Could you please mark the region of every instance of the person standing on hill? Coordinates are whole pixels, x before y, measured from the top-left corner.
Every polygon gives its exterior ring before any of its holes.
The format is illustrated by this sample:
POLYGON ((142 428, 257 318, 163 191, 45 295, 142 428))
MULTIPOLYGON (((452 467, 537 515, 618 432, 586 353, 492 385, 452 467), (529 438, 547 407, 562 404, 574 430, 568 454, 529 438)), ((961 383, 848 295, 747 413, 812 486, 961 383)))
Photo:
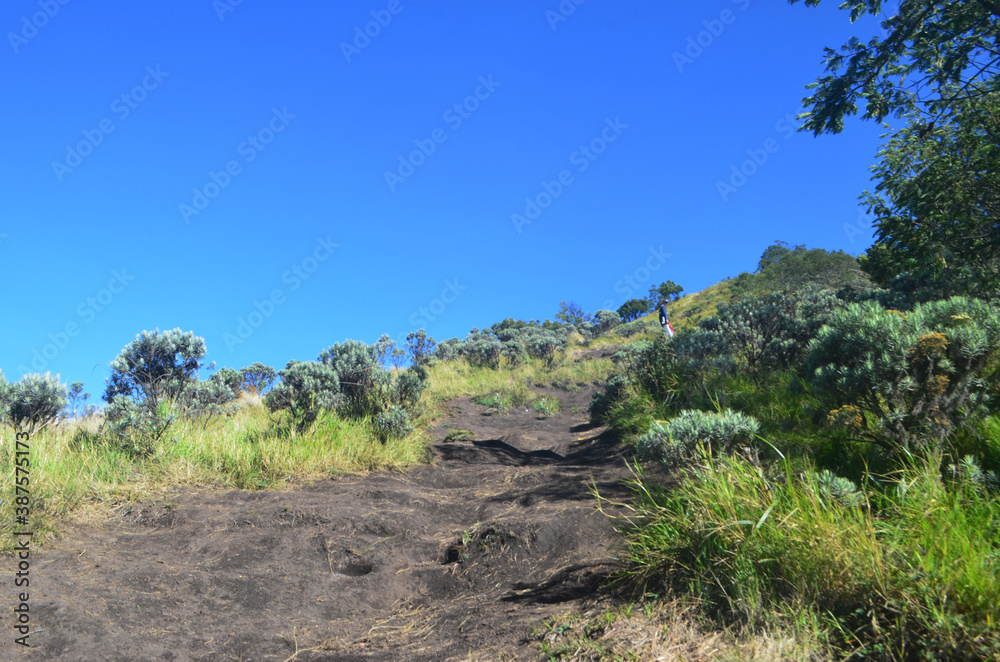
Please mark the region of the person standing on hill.
POLYGON ((667 334, 670 338, 674 335, 674 331, 669 321, 666 300, 661 300, 659 308, 659 318, 661 326, 667 334))

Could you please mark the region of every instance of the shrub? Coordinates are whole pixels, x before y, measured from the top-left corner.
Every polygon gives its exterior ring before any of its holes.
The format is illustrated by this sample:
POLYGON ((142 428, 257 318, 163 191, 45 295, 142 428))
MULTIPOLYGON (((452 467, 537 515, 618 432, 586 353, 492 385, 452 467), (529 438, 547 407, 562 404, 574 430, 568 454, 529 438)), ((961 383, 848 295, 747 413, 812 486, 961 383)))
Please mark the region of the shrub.
POLYGON ((58 376, 53 377, 49 373, 25 375, 20 381, 13 384, 7 384, 0 374, 0 419, 10 424, 18 432, 26 432, 30 435, 56 421, 67 404, 67 386, 59 381, 58 376))
POLYGON ((222 368, 207 380, 196 382, 187 389, 182 397, 182 403, 184 414, 190 417, 203 416, 209 418, 227 412, 227 406, 237 398, 242 381, 240 373, 230 368, 222 368))
POLYGON ((427 384, 428 371, 420 364, 416 364, 408 370, 398 373, 394 386, 394 395, 392 401, 407 410, 414 411, 427 384))
POLYGON ((7 415, 9 411, 9 401, 11 385, 7 381, 1 370, 0 372, 0 423, 5 423, 7 420, 7 415))
POLYGON ((480 333, 474 329, 469 337, 462 345, 459 353, 468 360, 471 365, 479 367, 497 368, 502 354, 502 342, 487 332, 480 333))
POLYGON ((348 340, 343 343, 336 343, 319 354, 319 360, 339 376, 340 392, 344 397, 343 409, 346 415, 358 418, 378 415, 390 402, 391 373, 384 368, 382 362, 392 351, 390 338, 384 334, 376 344, 370 346, 357 340, 348 340))
POLYGON ((513 369, 525 364, 530 360, 526 348, 522 342, 515 340, 509 340, 502 343, 502 356, 506 358, 508 367, 513 369))
POLYGON ((554 362, 557 351, 562 344, 552 333, 539 333, 528 337, 526 348, 530 356, 544 360, 547 366, 551 366, 554 362))
POLYGON ((401 407, 393 405, 376 416, 374 422, 376 433, 383 442, 393 439, 398 439, 406 437, 413 429, 407 412, 401 407))
POLYGON ((740 372, 756 377, 767 371, 786 369, 798 364, 802 358, 810 341, 835 310, 842 308, 843 304, 832 291, 811 289, 801 293, 790 295, 775 293, 742 299, 719 307, 716 315, 701 321, 697 332, 678 340, 678 354, 688 359, 701 371, 714 367, 730 373, 740 372))
POLYGON ((195 382, 197 373, 203 366, 201 360, 206 352, 204 340, 190 332, 183 332, 179 329, 161 332, 157 328, 152 332, 144 331, 123 349, 110 365, 112 371, 103 398, 110 404, 119 396, 127 397, 145 409, 148 416, 162 420, 152 423, 155 429, 167 424, 173 404, 179 400, 187 387, 195 382))
POLYGON ((461 355, 460 351, 463 344, 458 338, 453 338, 437 344, 434 354, 437 359, 443 361, 451 361, 457 358, 461 355))
POLYGON ((562 409, 562 403, 558 398, 552 397, 542 397, 534 402, 532 406, 543 418, 552 416, 558 414, 562 409))
POLYGON ((720 413, 691 410, 682 411, 677 417, 665 422, 654 421, 647 433, 638 439, 636 446, 638 455, 644 459, 654 459, 669 467, 684 463, 697 458, 700 448, 718 453, 728 453, 751 444, 752 440, 759 432, 759 422, 753 417, 727 409, 720 413))
POLYGON ((615 334, 623 338, 628 338, 638 334, 655 330, 660 326, 657 321, 643 320, 637 320, 627 323, 618 325, 614 330, 615 334))
POLYGON ((422 328, 416 332, 408 334, 405 346, 413 364, 416 365, 431 365, 434 358, 436 343, 433 338, 429 337, 422 328))
POLYGON ((610 422, 609 417, 615 405, 623 401, 628 395, 632 382, 626 375, 616 373, 611 375, 605 384, 603 390, 594 393, 589 407, 590 421, 595 424, 606 424, 610 422))
POLYGON ((856 484, 848 479, 838 476, 827 469, 811 475, 819 496, 825 499, 834 500, 846 505, 858 505, 863 499, 863 495, 859 492, 856 484))
POLYGON ((265 404, 271 411, 288 410, 299 427, 303 428, 314 422, 322 409, 334 409, 342 400, 339 377, 336 371, 325 363, 292 361, 279 373, 281 380, 266 396, 265 404))
POLYGON ((168 406, 166 402, 162 403, 158 411, 150 411, 147 406, 139 404, 124 395, 117 395, 112 398, 104 410, 105 418, 100 431, 101 438, 110 448, 131 456, 151 456, 154 452, 156 443, 170 427, 174 417, 166 410, 168 406))
POLYGON ((1000 349, 1000 319, 995 309, 977 300, 957 298, 918 305, 910 315, 885 309, 873 302, 852 305, 836 314, 809 347, 809 370, 817 393, 827 401, 833 421, 844 417, 845 404, 856 408, 859 420, 852 431, 890 451, 939 450, 950 432, 985 410, 989 385, 996 377, 997 367, 995 359, 1000 349))
POLYGON ((594 331, 597 336, 605 335, 621 323, 621 317, 615 312, 607 309, 597 310, 594 316, 594 331))

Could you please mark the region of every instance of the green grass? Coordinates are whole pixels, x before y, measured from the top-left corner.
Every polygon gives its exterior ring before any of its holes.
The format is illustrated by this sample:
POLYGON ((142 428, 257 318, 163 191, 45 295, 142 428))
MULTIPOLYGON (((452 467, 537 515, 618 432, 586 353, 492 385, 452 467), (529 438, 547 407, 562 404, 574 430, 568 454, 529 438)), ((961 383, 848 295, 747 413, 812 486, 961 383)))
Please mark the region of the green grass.
POLYGON ((473 366, 463 359, 437 363, 429 368, 428 386, 424 394, 425 402, 431 407, 462 397, 476 397, 489 406, 525 407, 537 397, 527 388, 532 385, 568 388, 584 384, 598 384, 604 381, 613 368, 610 358, 581 358, 585 348, 570 348, 564 358, 549 369, 542 360, 533 360, 526 364, 512 369, 505 368, 495 369, 473 366), (495 398, 495 402, 485 402, 490 398, 495 398))
MULTIPOLYGON (((403 468, 429 460, 423 434, 418 431, 404 439, 380 443, 367 421, 345 421, 330 415, 322 416, 308 432, 293 434, 280 416, 271 416, 263 407, 248 407, 229 417, 212 420, 208 425, 195 421, 175 422, 158 443, 151 458, 135 458, 102 445, 80 445, 72 443, 75 423, 44 430, 30 440, 30 513, 28 525, 42 537, 59 531, 62 521, 83 508, 117 502, 157 498, 177 486, 212 486, 245 489, 266 489, 285 485, 294 480, 312 480, 339 473, 403 468)), ((24 529, 14 522, 14 432, 4 428, 0 433, 0 535, 9 550, 11 531, 24 529)))
MULTIPOLYGON (((729 303, 734 296, 729 281, 722 281, 699 292, 686 295, 674 302, 668 303, 668 311, 672 326, 677 330, 695 327, 700 320, 715 314, 720 305, 729 303)), ((655 313, 646 317, 651 320, 656 317, 655 313)))
POLYGON ((558 398, 549 396, 543 396, 533 402, 533 408, 539 413, 541 417, 547 417, 555 415, 561 412, 562 408, 561 402, 558 398))
POLYGON ((625 528, 629 569, 623 580, 645 593, 674 589, 702 603, 705 614, 727 627, 733 625, 751 632, 772 627, 807 628, 811 621, 843 655, 853 652, 877 659, 983 659, 1000 653, 1000 501, 966 488, 948 489, 941 480, 937 464, 916 465, 884 482, 886 489, 868 492, 862 505, 848 507, 821 497, 814 484, 781 462, 775 476, 738 458, 720 458, 688 471, 679 487, 666 491, 639 473, 634 484, 637 499, 625 528), (908 486, 904 491, 895 489, 897 482, 908 486))

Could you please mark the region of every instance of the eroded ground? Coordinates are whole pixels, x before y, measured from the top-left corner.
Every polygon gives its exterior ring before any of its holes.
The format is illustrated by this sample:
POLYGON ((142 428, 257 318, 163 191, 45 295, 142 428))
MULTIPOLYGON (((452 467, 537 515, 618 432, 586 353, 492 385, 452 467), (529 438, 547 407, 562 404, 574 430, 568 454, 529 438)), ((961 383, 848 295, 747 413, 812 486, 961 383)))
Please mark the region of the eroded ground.
POLYGON ((464 399, 450 403, 451 413, 433 433, 436 463, 405 473, 342 477, 278 492, 183 490, 164 501, 120 508, 101 526, 74 524, 56 544, 32 553, 32 650, 14 650, 10 605, 14 595, 12 558, 0 558, 4 634, 0 654, 8 659, 67 660, 237 660, 245 662, 271 660, 486 660, 537 659, 538 649, 525 637, 543 617, 586 608, 614 564, 616 538, 611 520, 597 510, 591 487, 612 498, 624 497, 625 462, 617 447, 585 418, 592 390, 584 388, 577 392, 551 391, 563 401, 562 413, 540 421, 535 410, 496 415, 464 399), (457 427, 475 432, 472 440, 443 441, 457 427))

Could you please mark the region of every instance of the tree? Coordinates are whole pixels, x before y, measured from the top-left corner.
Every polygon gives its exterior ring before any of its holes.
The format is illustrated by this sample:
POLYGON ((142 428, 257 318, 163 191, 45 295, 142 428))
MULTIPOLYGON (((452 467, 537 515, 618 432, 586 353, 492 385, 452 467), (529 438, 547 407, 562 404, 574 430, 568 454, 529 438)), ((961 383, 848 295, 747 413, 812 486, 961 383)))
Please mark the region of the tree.
POLYGON ((648 300, 644 299, 631 299, 623 304, 617 311, 622 321, 626 323, 634 320, 648 313, 650 309, 650 304, 648 300))
POLYGON ((240 386, 241 390, 257 395, 263 395, 266 390, 274 383, 277 378, 277 374, 274 369, 260 362, 256 362, 239 370, 242 380, 240 386))
POLYGON ((874 192, 866 191, 862 198, 876 218, 876 241, 861 260, 862 268, 881 286, 905 289, 916 302, 958 294, 986 298, 996 297, 1000 291, 1000 84, 994 84, 991 93, 974 100, 956 102, 957 111, 951 118, 941 121, 929 132, 917 120, 891 137, 879 154, 881 160, 872 170, 878 183, 874 192))
POLYGON ((661 301, 668 300, 677 300, 685 288, 675 283, 671 279, 657 286, 650 287, 648 299, 652 307, 658 306, 661 301))
MULTIPOLYGON (((856 258, 842 251, 828 251, 824 249, 808 249, 802 245, 790 251, 779 259, 766 264, 754 278, 754 288, 759 292, 798 292, 807 290, 810 286, 825 289, 838 290, 845 287, 851 287, 862 290, 871 289, 871 284, 856 258)), ((764 264, 768 254, 766 250, 760 264, 764 264)))
MULTIPOLYGON (((995 78, 1000 71, 1000 3, 996 0, 913 0, 900 3, 898 12, 880 23, 888 36, 863 42, 853 37, 839 51, 825 48, 827 74, 808 87, 815 91, 803 101, 809 109, 803 128, 814 133, 838 133, 843 130, 845 117, 857 114, 859 101, 866 103, 863 118, 882 122, 887 116, 920 115, 931 122, 948 116, 957 103, 978 99, 985 94, 984 82, 995 78)), ((883 0, 855 0, 841 4, 842 9, 850 9, 852 22, 866 13, 877 17, 883 10, 883 0)), ((821 0, 803 0, 807 6, 817 6, 821 0)), ((802 0, 789 0, 793 4, 802 0)))
POLYGON ((796 250, 805 249, 805 245, 801 245, 791 248, 787 242, 780 240, 776 240, 773 244, 767 247, 763 253, 758 263, 756 273, 760 273, 771 266, 777 264, 796 250))
POLYGON ((53 377, 49 373, 25 375, 19 382, 9 384, 0 376, 0 413, 4 413, 4 420, 18 432, 26 432, 31 435, 56 421, 67 404, 67 386, 59 381, 58 376, 53 377))
POLYGON ((171 405, 179 399, 185 389, 196 380, 196 376, 203 365, 201 361, 206 352, 204 339, 196 336, 191 332, 182 332, 179 328, 171 331, 144 331, 123 349, 110 365, 112 372, 103 398, 110 404, 116 396, 125 396, 140 404, 152 415, 158 417, 163 415, 160 409, 161 404, 171 405))
POLYGON ((568 325, 579 326, 586 324, 591 324, 593 321, 593 316, 589 313, 585 312, 579 305, 574 302, 561 301, 559 311, 555 314, 555 318, 568 325))

